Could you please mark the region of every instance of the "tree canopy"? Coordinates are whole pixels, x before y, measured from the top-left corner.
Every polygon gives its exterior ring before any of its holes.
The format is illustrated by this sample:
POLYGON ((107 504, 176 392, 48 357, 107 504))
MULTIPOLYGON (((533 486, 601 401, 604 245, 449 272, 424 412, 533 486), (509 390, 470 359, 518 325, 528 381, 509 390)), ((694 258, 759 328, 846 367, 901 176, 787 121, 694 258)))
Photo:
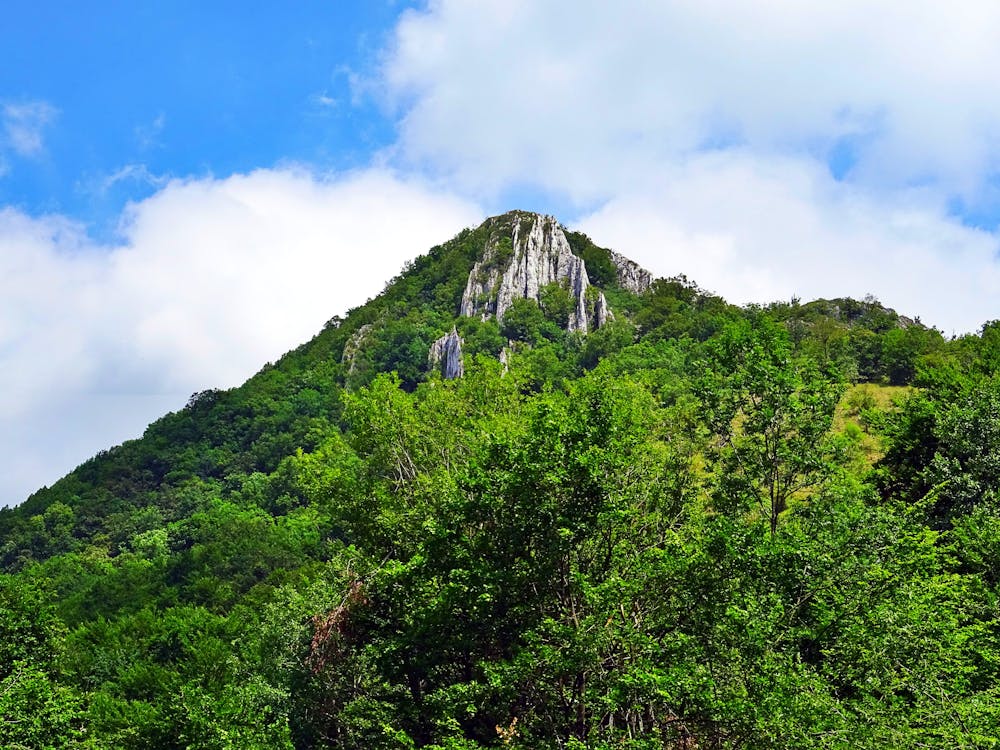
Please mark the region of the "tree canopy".
POLYGON ((659 280, 641 295, 618 287, 611 255, 581 234, 568 235, 615 312, 614 320, 585 337, 564 330, 570 296, 556 283, 535 300, 516 300, 501 321, 456 317, 462 288, 485 236, 471 229, 414 262, 378 295, 236 389, 195 394, 185 409, 156 421, 140 439, 102 453, 0 517, 0 746, 15 748, 676 748, 987 748, 1000 746, 1000 379, 996 323, 953 341, 868 299, 778 303, 764 308, 736 308, 682 277, 659 280), (447 382, 427 360, 428 347, 454 326, 464 341, 465 376, 447 382))

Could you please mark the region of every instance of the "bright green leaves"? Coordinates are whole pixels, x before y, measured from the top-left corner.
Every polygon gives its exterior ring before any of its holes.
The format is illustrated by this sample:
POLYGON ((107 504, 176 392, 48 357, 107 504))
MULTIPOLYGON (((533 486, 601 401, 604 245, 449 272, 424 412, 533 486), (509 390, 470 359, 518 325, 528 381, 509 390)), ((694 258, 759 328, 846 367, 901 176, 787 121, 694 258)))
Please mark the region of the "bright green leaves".
POLYGON ((43 594, 23 579, 0 574, 0 747, 53 748, 74 746, 83 736, 83 697, 79 692, 59 682, 63 629, 43 594))
POLYGON ((569 290, 567 282, 552 282, 539 288, 538 303, 546 319, 561 329, 566 329, 569 323, 570 317, 574 311, 576 304, 576 300, 569 290))
POLYGON ((919 504, 936 526, 947 527, 953 520, 982 506, 995 512, 998 508, 997 485, 1000 480, 1000 383, 995 378, 966 384, 958 393, 940 392, 914 393, 902 404, 900 409, 887 417, 884 429, 889 445, 886 455, 880 463, 878 478, 885 497, 919 504))
MULTIPOLYGON (((983 376, 995 331, 943 353, 920 330, 889 336, 895 317, 846 328, 825 315, 796 313, 780 326, 758 312, 739 313, 680 279, 661 283, 643 299, 612 289, 642 323, 637 329, 621 318, 580 341, 558 329, 567 301, 559 286, 514 308, 507 333, 518 336, 505 367, 494 358, 507 343, 495 321, 465 320, 466 376, 456 381, 424 376, 423 342, 452 321, 435 307, 408 317, 403 306, 361 311, 383 328, 368 355, 388 358, 359 374, 350 394, 334 388, 346 332, 331 326, 317 345, 325 361, 299 351, 241 391, 198 395, 184 417, 169 417, 144 441, 96 461, 37 501, 23 518, 2 517, 12 532, 3 554, 24 569, 0 584, 0 745, 116 747, 663 748, 990 747, 998 744, 1000 512, 997 507, 1000 389, 983 376), (847 373, 853 357, 880 378, 888 343, 900 345, 899 361, 917 367, 920 387, 897 411, 879 412, 870 398, 847 405, 886 434, 878 497, 866 462, 841 463, 828 438, 839 383, 816 363, 847 373), (400 310, 396 326, 380 314, 400 310)), ((391 294, 445 305, 435 290, 401 278, 391 294)), ((842 316, 878 313, 838 303, 842 316)))
POLYGON ((793 498, 814 488, 828 469, 824 446, 840 391, 807 360, 793 360, 786 331, 763 316, 756 320, 731 324, 710 344, 705 373, 698 386, 713 432, 718 436, 715 451, 719 481, 716 502, 720 510, 743 512, 756 506, 775 534, 779 518, 793 498))
POLYGON ((43 593, 19 577, 0 575, 0 678, 5 678, 13 672, 17 663, 29 662, 46 667, 55 659, 55 644, 60 633, 61 627, 43 593))
POLYGON ((59 748, 84 747, 83 741, 86 736, 83 695, 74 689, 61 685, 43 670, 33 665, 19 664, 13 672, 0 681, 0 746, 7 748, 55 749, 59 748))
POLYGON ((513 301, 509 308, 505 311, 501 325, 501 332, 504 337, 512 340, 534 344, 544 340, 558 340, 562 337, 563 333, 559 325, 548 318, 543 310, 534 299, 518 298, 513 301))

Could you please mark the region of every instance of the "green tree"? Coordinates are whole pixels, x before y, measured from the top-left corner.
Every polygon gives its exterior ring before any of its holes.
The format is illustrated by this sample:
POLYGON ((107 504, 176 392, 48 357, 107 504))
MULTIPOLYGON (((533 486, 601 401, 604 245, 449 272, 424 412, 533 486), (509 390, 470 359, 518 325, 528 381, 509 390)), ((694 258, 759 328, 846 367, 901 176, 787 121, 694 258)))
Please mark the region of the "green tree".
POLYGON ((774 535, 780 517, 793 497, 815 486, 829 468, 824 444, 841 389, 822 375, 811 360, 793 360, 787 332, 764 315, 728 325, 717 338, 710 342, 709 355, 699 388, 712 428, 718 438, 715 451, 718 480, 716 503, 732 510, 758 506, 774 535))
POLYGON ((566 329, 569 323, 569 319, 575 308, 575 300, 568 288, 568 283, 552 282, 539 289, 539 305, 546 319, 561 329, 566 329))
POLYGON ((993 379, 977 383, 971 382, 962 392, 916 392, 905 401, 899 410, 888 417, 884 430, 889 448, 879 465, 879 481, 885 498, 903 500, 923 507, 933 524, 939 527, 948 526, 956 517, 969 513, 979 506, 1000 510, 997 486, 1000 481, 1000 381, 993 379))
POLYGON ((602 359, 632 344, 635 338, 635 327, 626 320, 615 319, 608 322, 603 326, 589 333, 584 340, 579 359, 581 366, 585 369, 592 369, 602 359))
POLYGON ((60 684, 59 659, 63 646, 63 626, 53 613, 52 605, 41 592, 20 577, 0 574, 0 746, 7 748, 49 748, 74 747, 82 739, 84 726, 83 697, 71 687, 60 684))
POLYGON ((943 338, 938 330, 925 328, 921 325, 911 325, 904 328, 894 328, 883 334, 881 357, 882 364, 890 383, 894 385, 902 385, 910 383, 916 374, 920 357, 941 349, 944 344, 943 338))
POLYGON ((552 334, 556 329, 554 324, 550 323, 536 301, 524 298, 519 298, 514 300, 509 308, 505 311, 501 325, 501 334, 509 339, 531 343, 536 343, 547 334, 552 334))

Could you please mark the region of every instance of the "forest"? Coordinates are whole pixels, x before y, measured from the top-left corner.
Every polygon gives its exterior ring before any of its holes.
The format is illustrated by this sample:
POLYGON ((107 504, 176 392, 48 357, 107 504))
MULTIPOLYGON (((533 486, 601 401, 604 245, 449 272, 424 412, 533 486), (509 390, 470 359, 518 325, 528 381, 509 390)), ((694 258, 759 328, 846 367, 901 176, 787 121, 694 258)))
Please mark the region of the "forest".
POLYGON ((555 284, 513 303, 500 320, 457 316, 465 283, 492 230, 484 223, 419 256, 368 303, 330 321, 318 335, 233 390, 195 393, 185 408, 150 425, 143 437, 103 452, 0 517, 0 748, 439 748, 672 748, 997 748, 1000 733, 1000 321, 955 339, 887 308, 871 297, 736 307, 682 277, 657 280, 640 294, 617 284, 611 255, 579 232, 565 235, 615 315, 589 334, 567 331, 568 290, 555 284), (429 347, 454 326, 463 341, 464 376, 447 380, 428 358, 429 347))

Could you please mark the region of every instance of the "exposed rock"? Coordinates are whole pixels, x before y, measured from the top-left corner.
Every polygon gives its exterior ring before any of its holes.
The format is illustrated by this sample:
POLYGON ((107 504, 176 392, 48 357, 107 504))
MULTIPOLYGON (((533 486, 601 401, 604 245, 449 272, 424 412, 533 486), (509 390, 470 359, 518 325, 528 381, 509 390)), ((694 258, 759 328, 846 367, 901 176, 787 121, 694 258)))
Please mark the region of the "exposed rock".
POLYGON ((617 271, 617 277, 618 285, 623 289, 638 294, 645 292, 651 287, 654 281, 653 275, 647 270, 628 258, 616 252, 609 250, 608 254, 617 271))
POLYGON ((602 292, 596 300, 594 306, 594 317, 597 329, 604 326, 607 322, 614 319, 613 315, 602 292))
POLYGON ((357 369, 357 357, 366 339, 371 332, 373 327, 372 324, 363 324, 348 340, 344 346, 342 358, 342 363, 347 365, 347 375, 353 375, 357 369))
POLYGON ((454 326, 452 331, 433 342, 430 348, 428 359, 429 364, 433 367, 439 367, 443 378, 448 379, 460 378, 464 373, 464 367, 461 348, 462 340, 454 326))
POLYGON ((584 261, 573 253, 561 227, 553 217, 521 212, 513 212, 493 220, 496 229, 488 241, 481 259, 473 266, 462 299, 460 313, 466 316, 480 315, 484 319, 494 316, 499 321, 515 299, 524 298, 538 301, 540 289, 553 282, 564 285, 573 297, 575 303, 567 324, 567 330, 586 333, 591 325, 601 325, 595 312, 602 309, 607 320, 607 304, 602 292, 590 296, 589 305, 587 291, 590 285, 584 261))

